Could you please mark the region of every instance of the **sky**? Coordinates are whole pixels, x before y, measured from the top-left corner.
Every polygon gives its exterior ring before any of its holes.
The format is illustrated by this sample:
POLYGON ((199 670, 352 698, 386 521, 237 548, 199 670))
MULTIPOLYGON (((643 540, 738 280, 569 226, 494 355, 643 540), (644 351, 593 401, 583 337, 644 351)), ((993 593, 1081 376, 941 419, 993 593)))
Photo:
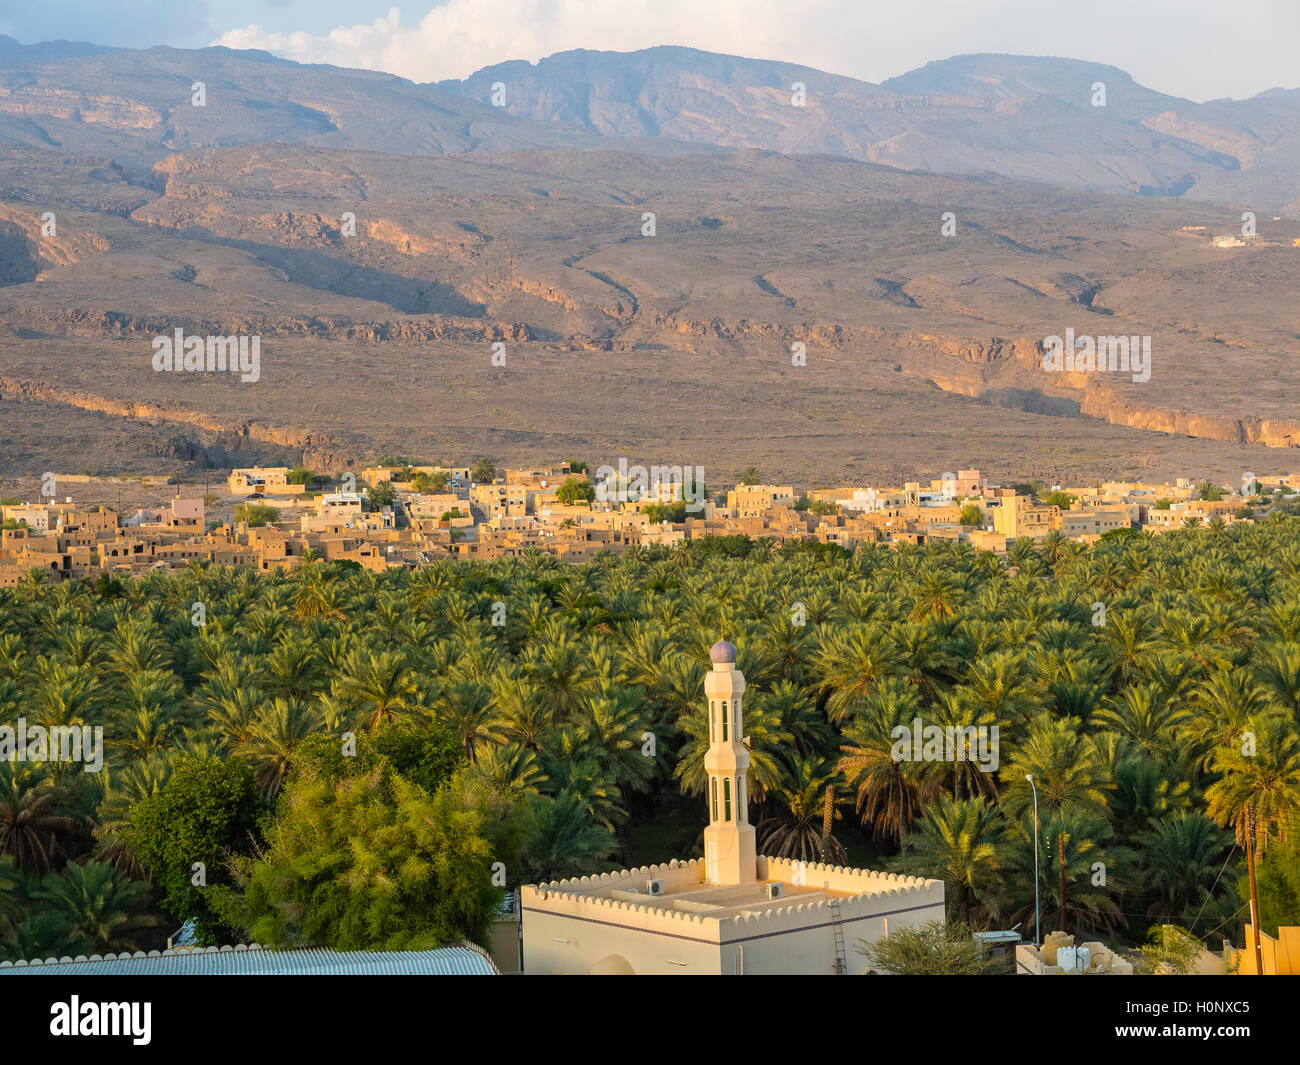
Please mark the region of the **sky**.
POLYGON ((520 0, 411 0, 397 7, 389 0, 173 0, 0 0, 0 31, 25 43, 62 38, 125 47, 151 46, 260 48, 290 59, 380 70, 421 82, 463 77, 484 66, 513 59, 534 61, 559 51, 577 48, 626 51, 667 44, 800 64, 876 83, 952 54, 980 52, 1059 56, 1117 65, 1149 88, 1198 101, 1228 96, 1240 99, 1274 87, 1300 88, 1300 3, 1295 0, 891 0, 520 0))

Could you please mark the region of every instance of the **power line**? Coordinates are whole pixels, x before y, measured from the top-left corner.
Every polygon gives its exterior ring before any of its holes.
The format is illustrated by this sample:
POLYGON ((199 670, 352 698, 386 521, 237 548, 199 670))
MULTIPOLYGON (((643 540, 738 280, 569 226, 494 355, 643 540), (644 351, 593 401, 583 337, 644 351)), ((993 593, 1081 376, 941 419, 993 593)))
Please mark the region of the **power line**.
POLYGON ((1237 849, 1237 844, 1234 842, 1216 879, 1203 902, 1200 910, 1192 923, 1193 928, 1203 912, 1206 904, 1213 895, 1214 889, 1217 885, 1228 863, 1237 849))

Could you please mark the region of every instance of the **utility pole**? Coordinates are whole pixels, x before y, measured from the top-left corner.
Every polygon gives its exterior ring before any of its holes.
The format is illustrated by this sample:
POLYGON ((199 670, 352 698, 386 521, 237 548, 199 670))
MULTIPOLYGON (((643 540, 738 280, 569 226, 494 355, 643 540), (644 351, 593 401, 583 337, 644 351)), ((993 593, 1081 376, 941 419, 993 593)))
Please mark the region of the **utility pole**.
POLYGON ((1033 791, 1034 813, 1035 891, 1035 948, 1041 946, 1040 925, 1039 876, 1039 861, 1038 842, 1039 838, 1038 813, 1038 803, 1035 784, 1032 775, 1028 772, 1025 777, 1031 784, 1033 791))
POLYGON ((1064 832, 1058 832, 1058 843, 1060 879, 1060 908, 1061 932, 1067 931, 1066 924, 1066 874, 1064 848, 1064 832))
POLYGON ((1250 897, 1251 925, 1254 933, 1256 971, 1256 975, 1263 975, 1261 937, 1259 910, 1254 857, 1255 829, 1254 806, 1253 801, 1246 809, 1247 831, 1246 844, 1250 897))

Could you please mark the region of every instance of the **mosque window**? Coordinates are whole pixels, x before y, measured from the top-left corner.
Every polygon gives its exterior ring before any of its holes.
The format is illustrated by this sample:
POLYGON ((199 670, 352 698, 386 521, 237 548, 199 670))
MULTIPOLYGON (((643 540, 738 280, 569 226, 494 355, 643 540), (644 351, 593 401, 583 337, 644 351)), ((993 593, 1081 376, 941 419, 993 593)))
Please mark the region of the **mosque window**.
POLYGON ((724 820, 730 822, 732 818, 731 813, 732 795, 731 797, 731 783, 730 778, 724 778, 723 783, 724 807, 724 820))

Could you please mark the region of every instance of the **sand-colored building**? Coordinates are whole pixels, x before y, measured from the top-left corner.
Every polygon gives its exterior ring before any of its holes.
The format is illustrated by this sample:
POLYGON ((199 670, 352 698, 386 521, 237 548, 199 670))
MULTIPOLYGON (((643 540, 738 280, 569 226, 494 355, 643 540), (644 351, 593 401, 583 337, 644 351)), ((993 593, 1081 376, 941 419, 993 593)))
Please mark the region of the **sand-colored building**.
POLYGON ((793 486, 766 485, 762 484, 746 485, 742 484, 730 491, 727 497, 727 506, 734 516, 744 518, 760 516, 778 506, 794 506, 795 494, 793 486))
POLYGON ((1076 945, 1074 936, 1055 930, 1045 938, 1041 947, 1023 943, 1016 946, 1016 974, 1024 975, 1133 975, 1132 963, 1116 955, 1100 942, 1092 941, 1076 945))
POLYGON ((704 857, 521 888, 524 970, 532 974, 845 974, 865 971, 856 947, 860 941, 872 942, 896 929, 944 918, 944 884, 940 881, 757 855, 754 829, 748 818, 748 748, 744 735, 744 676, 736 667, 736 650, 721 640, 711 650, 712 667, 704 684, 709 705, 710 743, 705 758, 708 823, 704 833, 704 857))
POLYGON ((993 531, 1011 540, 1021 537, 1044 538, 1050 532, 1061 527, 1060 507, 1039 505, 1028 497, 1011 494, 1000 498, 998 506, 990 508, 987 512, 992 519, 993 531))
MULTIPOLYGON (((1274 937, 1265 932, 1260 936, 1260 949, 1264 975, 1300 975, 1300 926, 1281 926, 1278 930, 1278 936, 1274 937)), ((1258 971, 1255 953, 1255 934, 1253 925, 1247 923, 1245 930, 1245 948, 1240 954, 1240 963, 1236 971, 1240 975, 1257 975, 1258 971)))
POLYGON ((232 471, 227 479, 227 488, 232 495, 250 495, 254 496, 303 494, 306 490, 306 484, 289 484, 288 477, 291 472, 288 467, 255 467, 251 468, 237 468, 232 471))

